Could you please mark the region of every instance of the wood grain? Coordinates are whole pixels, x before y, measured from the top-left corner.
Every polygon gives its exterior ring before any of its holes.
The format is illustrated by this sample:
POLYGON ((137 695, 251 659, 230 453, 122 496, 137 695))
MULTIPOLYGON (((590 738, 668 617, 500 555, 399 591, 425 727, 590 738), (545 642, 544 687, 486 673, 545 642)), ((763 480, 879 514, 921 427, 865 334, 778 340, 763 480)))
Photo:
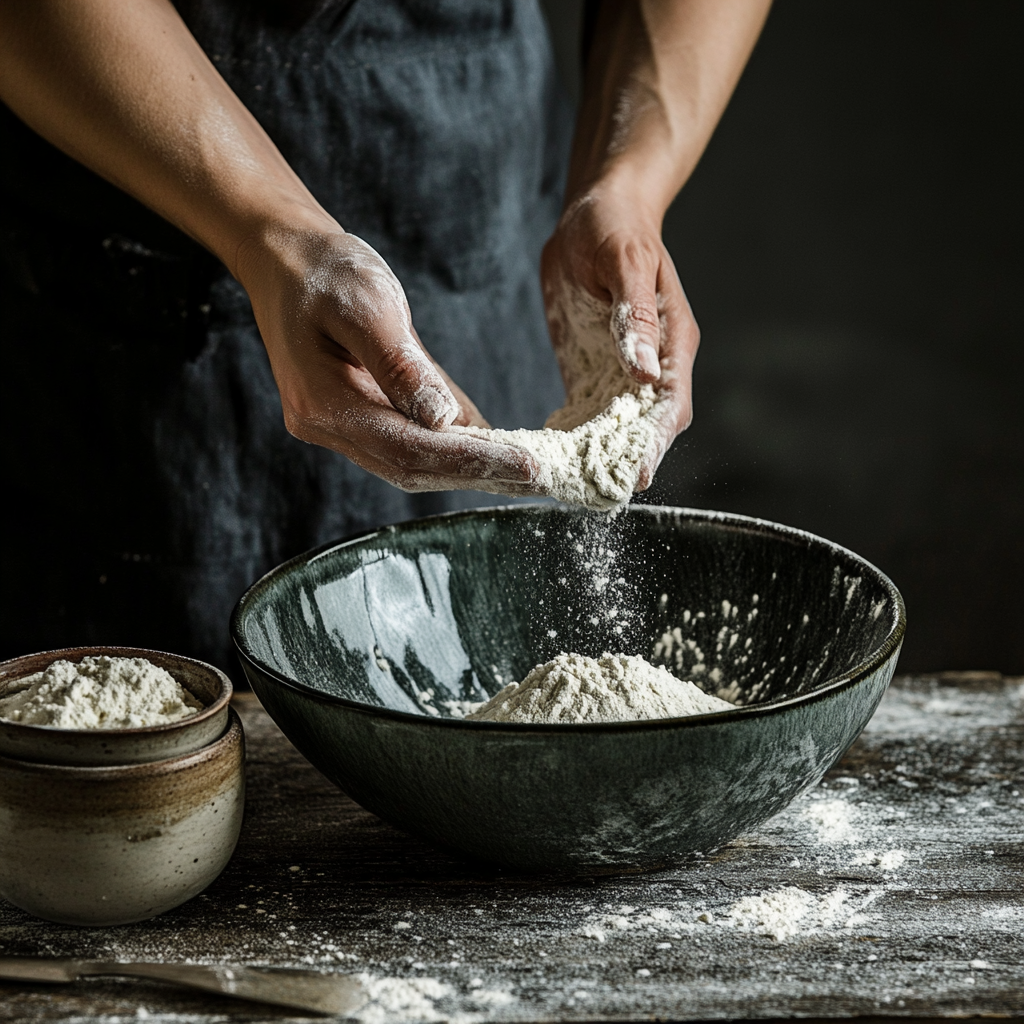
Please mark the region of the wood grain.
MULTIPOLYGON (((682 868, 646 875, 578 880, 518 876, 451 857, 386 825, 348 800, 298 755, 248 693, 235 700, 248 733, 249 787, 246 823, 237 853, 220 880, 194 901, 151 922, 104 931, 48 925, 0 902, 0 953, 306 966, 363 974, 378 998, 361 1013, 370 1024, 417 1020, 497 1021, 680 1020, 989 1015, 1024 1016, 1024 681, 971 673, 897 680, 865 733, 825 781, 760 830, 682 868), (789 935, 742 918, 744 902, 792 886, 805 911, 789 935)), ((207 1022, 289 1019, 289 1013, 141 982, 103 980, 49 988, 0 984, 0 1021, 105 1020, 143 1015, 207 1022)))

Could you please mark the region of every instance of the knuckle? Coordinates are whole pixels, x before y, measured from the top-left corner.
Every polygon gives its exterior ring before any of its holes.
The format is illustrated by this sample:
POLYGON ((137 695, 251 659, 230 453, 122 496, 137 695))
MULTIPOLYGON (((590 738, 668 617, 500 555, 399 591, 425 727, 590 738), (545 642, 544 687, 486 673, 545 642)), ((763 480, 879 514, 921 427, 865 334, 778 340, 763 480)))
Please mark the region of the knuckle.
POLYGON ((283 407, 284 425, 289 434, 299 440, 308 442, 311 440, 308 425, 308 421, 299 416, 292 410, 287 407, 283 407))
POLYGON ((309 428, 313 417, 311 404, 307 395, 300 389, 282 389, 280 394, 284 424, 289 433, 302 440, 309 440, 309 428))
POLYGON ((396 393, 407 394, 419 389, 421 382, 420 368, 414 365, 403 350, 391 350, 383 353, 377 364, 376 378, 379 385, 386 394, 396 393))
POLYGON ((660 330, 660 318, 656 302, 646 296, 631 299, 628 303, 628 318, 634 325, 653 328, 655 330, 660 330))

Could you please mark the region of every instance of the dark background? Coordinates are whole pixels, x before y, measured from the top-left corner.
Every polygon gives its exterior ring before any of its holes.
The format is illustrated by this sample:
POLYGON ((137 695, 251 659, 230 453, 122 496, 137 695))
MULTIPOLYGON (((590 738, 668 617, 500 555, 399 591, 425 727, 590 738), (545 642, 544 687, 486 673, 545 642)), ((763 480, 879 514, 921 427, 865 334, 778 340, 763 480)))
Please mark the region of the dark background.
MULTIPOLYGON (((1020 218, 1024 3, 779 0, 708 152, 666 218, 665 236, 703 331, 695 373, 695 421, 668 456, 649 495, 656 501, 740 512, 805 528, 851 547, 888 573, 906 597, 909 625, 900 670, 991 669, 1024 675, 1024 352, 1022 348, 1020 218)), ((579 3, 552 0, 546 5, 566 85, 577 92, 579 3)))

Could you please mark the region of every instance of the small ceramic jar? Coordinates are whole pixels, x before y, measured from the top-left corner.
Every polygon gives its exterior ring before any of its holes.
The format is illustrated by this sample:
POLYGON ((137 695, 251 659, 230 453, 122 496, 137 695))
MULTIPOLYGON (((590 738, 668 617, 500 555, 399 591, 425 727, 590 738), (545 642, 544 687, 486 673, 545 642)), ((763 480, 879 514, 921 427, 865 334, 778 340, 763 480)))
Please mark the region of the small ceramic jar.
MULTIPOLYGON (((32 665, 18 677, 40 671, 59 658, 75 661, 87 655, 142 657, 163 666, 207 706, 200 714, 173 724, 185 752, 166 757, 169 726, 127 730, 70 731, 5 722, 6 729, 45 734, 33 750, 30 734, 17 736, 21 757, 0 756, 0 894, 19 907, 42 918, 65 924, 109 926, 147 919, 179 905, 205 889, 225 868, 237 843, 244 806, 244 741, 240 719, 228 705, 231 683, 217 669, 185 658, 138 649, 87 648, 32 656, 32 665), (117 763, 116 753, 97 755, 97 741, 115 750, 126 733, 135 763, 117 763), (85 764, 65 763, 82 736, 85 764), (64 764, 29 755, 56 750, 64 754, 64 764), (223 725, 210 741, 210 720, 222 716, 223 725), (145 759, 147 733, 154 738, 149 748, 157 757, 145 759)), ((0 664, 0 687, 15 677, 8 663, 0 664)))
POLYGON ((0 663, 0 699, 21 679, 42 672, 58 659, 76 663, 87 657, 143 658, 168 671, 178 683, 205 706, 193 716, 163 725, 131 729, 88 729, 74 730, 24 724, 0 719, 0 756, 47 763, 82 766, 119 765, 157 761, 197 750, 224 734, 228 723, 228 707, 232 694, 232 684, 224 673, 210 665, 182 656, 142 649, 119 647, 85 647, 59 650, 23 656, 0 663))

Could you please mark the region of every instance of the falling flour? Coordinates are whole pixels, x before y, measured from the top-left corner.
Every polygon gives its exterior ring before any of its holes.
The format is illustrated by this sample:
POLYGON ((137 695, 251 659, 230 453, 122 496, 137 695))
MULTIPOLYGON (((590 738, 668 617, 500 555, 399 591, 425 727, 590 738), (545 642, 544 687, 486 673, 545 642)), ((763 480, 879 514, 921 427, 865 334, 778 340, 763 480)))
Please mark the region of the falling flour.
POLYGON ((673 718, 731 710, 734 705, 706 693, 691 682, 679 680, 664 668, 652 666, 643 657, 604 653, 599 659, 564 652, 548 663, 535 667, 522 682, 508 685, 488 701, 466 716, 469 720, 523 723, 569 724, 673 718))
POLYGON ((532 454, 540 468, 534 489, 566 503, 612 512, 628 502, 635 490, 645 462, 657 453, 662 408, 655 386, 640 384, 627 375, 620 365, 610 332, 611 305, 577 297, 567 324, 560 333, 564 340, 559 355, 569 383, 567 403, 549 416, 543 430, 509 430, 462 427, 450 428, 522 448, 532 454))
POLYGON ((167 724, 195 715, 203 706, 166 671, 145 659, 101 656, 83 658, 78 664, 59 659, 42 672, 17 680, 0 701, 0 718, 23 724, 71 729, 101 729, 134 728, 167 724))

